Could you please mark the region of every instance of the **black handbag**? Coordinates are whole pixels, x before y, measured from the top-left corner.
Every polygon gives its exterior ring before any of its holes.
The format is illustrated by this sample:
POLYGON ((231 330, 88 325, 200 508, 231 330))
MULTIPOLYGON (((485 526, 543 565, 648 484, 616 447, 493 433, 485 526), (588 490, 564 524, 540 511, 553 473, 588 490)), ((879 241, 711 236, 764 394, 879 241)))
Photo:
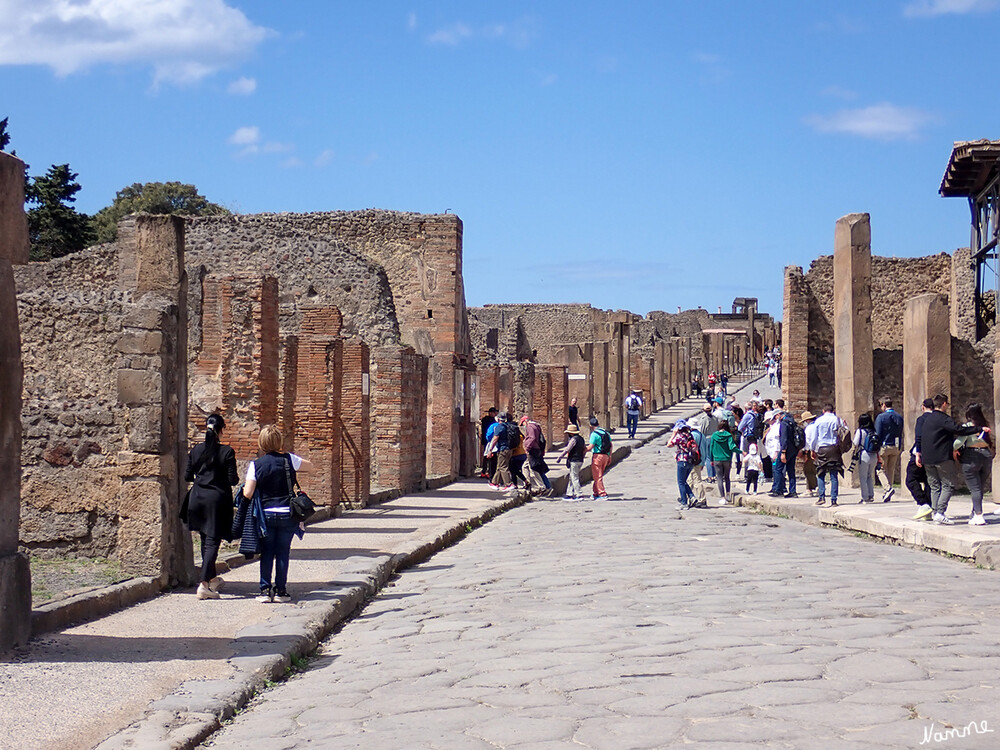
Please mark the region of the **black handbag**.
POLYGON ((289 501, 290 513, 293 520, 300 522, 305 521, 315 513, 316 509, 316 505, 301 488, 296 480, 293 487, 290 471, 290 467, 291 459, 285 465, 286 479, 288 483, 289 491, 289 501))

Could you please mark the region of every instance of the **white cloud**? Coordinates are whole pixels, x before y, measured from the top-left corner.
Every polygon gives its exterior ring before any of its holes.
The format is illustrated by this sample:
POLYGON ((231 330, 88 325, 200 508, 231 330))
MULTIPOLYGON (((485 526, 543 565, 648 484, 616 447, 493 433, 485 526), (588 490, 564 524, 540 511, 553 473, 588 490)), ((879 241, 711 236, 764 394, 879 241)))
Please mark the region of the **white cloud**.
POLYGON ((0 65, 43 65, 64 76, 101 64, 148 64, 154 68, 154 82, 191 83, 242 60, 271 32, 250 22, 242 12, 219 0, 33 0, 0 0, 0 65))
POLYGON ((431 44, 456 46, 465 41, 478 38, 503 41, 518 49, 525 49, 537 36, 536 23, 531 17, 525 17, 509 23, 493 23, 478 28, 474 28, 463 22, 459 21, 439 29, 426 36, 426 41, 431 44))
POLYGON ((417 16, 415 12, 409 12, 407 22, 408 29, 412 31, 416 29, 418 24, 417 20, 417 16))
POLYGON ((888 103, 882 103, 871 106, 857 109, 847 109, 828 115, 815 115, 805 118, 805 122, 821 133, 841 133, 879 140, 914 140, 919 136, 921 128, 935 120, 932 115, 914 108, 901 107, 888 103))
POLYGON ((254 93, 258 84, 254 78, 241 77, 230 83, 228 87, 228 93, 235 95, 249 95, 254 93))
POLYGON ((303 162, 297 157, 292 156, 280 162, 279 165, 283 168, 298 168, 303 166, 303 162))
POLYGON ((314 163, 316 167, 323 167, 328 165, 333 159, 335 155, 333 149, 325 149, 317 156, 314 163))
POLYGON ((552 86, 558 82, 558 75, 553 73, 544 75, 539 82, 540 86, 545 87, 552 86))
POLYGON ((442 44, 450 46, 456 46, 462 41, 472 36, 473 32, 471 28, 461 22, 457 22, 447 27, 438 30, 427 36, 427 41, 432 44, 442 44))
POLYGON ((235 145, 256 145, 260 140, 260 129, 256 126, 245 126, 237 129, 228 139, 228 143, 235 145))
POLYGON ((984 13, 994 11, 998 5, 997 0, 915 0, 906 5, 903 10, 903 15, 908 18, 929 17, 952 14, 984 13))

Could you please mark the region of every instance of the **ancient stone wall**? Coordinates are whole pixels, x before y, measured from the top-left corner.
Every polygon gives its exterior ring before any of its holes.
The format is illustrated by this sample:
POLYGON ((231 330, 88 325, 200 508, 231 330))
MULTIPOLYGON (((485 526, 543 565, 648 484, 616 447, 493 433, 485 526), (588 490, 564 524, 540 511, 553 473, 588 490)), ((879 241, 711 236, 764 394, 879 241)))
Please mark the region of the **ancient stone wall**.
POLYGON ((60 553, 68 547, 91 555, 112 555, 117 543, 118 453, 125 441, 125 406, 119 403, 117 382, 118 354, 115 350, 130 295, 118 288, 117 261, 113 246, 103 246, 45 264, 18 266, 15 270, 25 372, 21 416, 24 429, 21 457, 24 490, 20 542, 38 556, 60 553))
MULTIPOLYGON (((195 271, 201 266, 215 276, 265 275, 280 278, 280 327, 283 334, 296 333, 300 329, 303 307, 328 304, 338 306, 344 319, 344 336, 359 336, 371 346, 399 343, 400 336, 392 290, 384 269, 377 263, 364 257, 330 232, 322 217, 326 214, 260 214, 189 218, 186 223, 187 263, 191 278, 190 300, 194 309, 200 308, 201 278, 195 271)), ((196 349, 200 344, 199 320, 192 317, 191 346, 196 349)))

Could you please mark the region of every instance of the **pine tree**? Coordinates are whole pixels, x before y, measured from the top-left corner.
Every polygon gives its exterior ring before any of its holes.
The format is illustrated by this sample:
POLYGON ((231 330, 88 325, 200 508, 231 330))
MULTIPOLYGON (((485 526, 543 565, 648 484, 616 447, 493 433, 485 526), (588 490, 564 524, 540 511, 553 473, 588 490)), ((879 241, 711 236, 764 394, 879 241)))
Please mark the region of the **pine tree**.
POLYGON ((94 235, 88 215, 77 212, 71 205, 81 187, 76 181, 77 173, 71 172, 68 164, 51 166, 46 175, 32 179, 26 190, 26 203, 33 206, 28 212, 29 234, 31 246, 30 260, 42 261, 60 257, 81 250, 93 242, 94 235))

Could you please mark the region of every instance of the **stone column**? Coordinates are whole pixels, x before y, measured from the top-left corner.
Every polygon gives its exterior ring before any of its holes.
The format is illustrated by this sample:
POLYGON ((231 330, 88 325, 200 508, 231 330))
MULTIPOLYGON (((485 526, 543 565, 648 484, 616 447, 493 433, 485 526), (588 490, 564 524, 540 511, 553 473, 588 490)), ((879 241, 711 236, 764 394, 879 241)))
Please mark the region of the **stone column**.
MULTIPOLYGON (((874 411, 871 277, 870 219, 868 214, 850 214, 837 221, 835 232, 834 273, 834 353, 837 412, 853 430, 861 413, 874 411)), ((851 483, 856 487, 860 479, 855 472, 851 483)), ((948 330, 947 319, 944 330, 948 330)))
POLYGON ((951 375, 951 339, 949 327, 950 315, 947 300, 940 294, 925 294, 907 300, 905 304, 903 326, 903 393, 904 445, 907 449, 914 443, 913 427, 917 418, 922 412, 921 401, 940 393, 950 397, 951 375))
POLYGON ((27 262, 28 234, 24 210, 24 163, 13 157, 0 152, 0 318, 4 323, 0 328, 0 474, 5 478, 0 484, 0 653, 25 642, 30 638, 31 594, 31 578, 28 558, 17 550, 19 542, 22 426, 21 421, 22 366, 17 305, 12 264, 27 262))
POLYGON ((132 270, 125 278, 126 286, 132 289, 134 302, 125 308, 121 334, 115 345, 120 356, 117 374, 118 402, 128 408, 126 444, 117 460, 122 481, 118 498, 118 559, 131 573, 159 576, 163 585, 188 585, 196 582, 191 537, 177 516, 186 485, 182 476, 187 453, 187 281, 184 265, 184 225, 181 217, 140 215, 136 220, 134 236, 122 246, 122 264, 132 270))
MULTIPOLYGON (((784 272, 784 298, 782 338, 781 342, 783 373, 783 382, 782 391, 788 408, 796 414, 810 408, 808 389, 808 361, 809 311, 807 283, 800 266, 787 266, 784 272)), ((823 405, 814 405, 820 408, 813 410, 820 412, 823 405)))

